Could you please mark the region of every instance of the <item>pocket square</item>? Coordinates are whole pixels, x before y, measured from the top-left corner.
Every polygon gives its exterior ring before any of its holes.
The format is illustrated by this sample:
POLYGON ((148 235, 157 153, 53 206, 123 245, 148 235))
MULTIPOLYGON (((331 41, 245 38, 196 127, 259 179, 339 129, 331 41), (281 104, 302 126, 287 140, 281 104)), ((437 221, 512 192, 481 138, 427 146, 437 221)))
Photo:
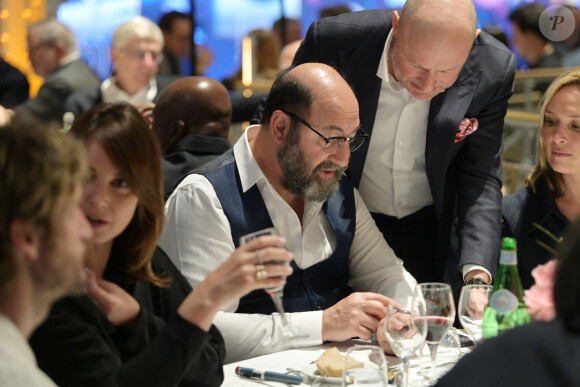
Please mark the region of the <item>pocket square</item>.
POLYGON ((454 143, 457 143, 462 140, 469 135, 473 133, 478 129, 479 123, 476 118, 467 119, 469 118, 464 118, 461 122, 457 131, 455 138, 454 143))

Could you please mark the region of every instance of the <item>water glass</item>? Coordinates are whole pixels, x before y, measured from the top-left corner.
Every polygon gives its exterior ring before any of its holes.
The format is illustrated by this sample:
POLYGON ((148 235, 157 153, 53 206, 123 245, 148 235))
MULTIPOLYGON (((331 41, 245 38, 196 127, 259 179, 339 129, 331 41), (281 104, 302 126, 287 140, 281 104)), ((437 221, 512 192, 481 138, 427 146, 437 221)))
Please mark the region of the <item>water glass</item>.
POLYGON ((347 350, 345 359, 345 363, 343 377, 343 387, 348 386, 384 387, 388 386, 388 378, 387 361, 384 355, 383 349, 377 346, 371 345, 355 345, 347 350))

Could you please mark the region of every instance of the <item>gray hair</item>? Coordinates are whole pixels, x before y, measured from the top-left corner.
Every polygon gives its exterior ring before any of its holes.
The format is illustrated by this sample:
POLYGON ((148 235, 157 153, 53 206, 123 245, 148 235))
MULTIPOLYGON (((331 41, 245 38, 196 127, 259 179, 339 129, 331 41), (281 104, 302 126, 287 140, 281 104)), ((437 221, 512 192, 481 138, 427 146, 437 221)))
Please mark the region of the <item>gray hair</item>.
POLYGON ((162 31, 153 21, 141 16, 137 16, 132 19, 119 26, 114 32, 112 42, 112 47, 116 50, 121 50, 131 41, 136 38, 143 39, 151 39, 157 42, 162 48, 164 43, 162 31))
POLYGON ((35 29, 39 30, 40 41, 45 44, 53 46, 59 42, 63 43, 66 55, 76 52, 77 50, 76 38, 74 34, 67 26, 53 18, 51 19, 47 19, 31 25, 27 28, 29 33, 35 29))

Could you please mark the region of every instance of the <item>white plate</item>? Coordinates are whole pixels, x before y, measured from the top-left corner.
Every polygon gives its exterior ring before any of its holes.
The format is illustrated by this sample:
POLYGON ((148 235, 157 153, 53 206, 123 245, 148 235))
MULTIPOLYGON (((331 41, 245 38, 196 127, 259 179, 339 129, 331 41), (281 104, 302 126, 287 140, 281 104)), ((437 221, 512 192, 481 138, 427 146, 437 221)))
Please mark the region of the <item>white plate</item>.
POLYGON ((325 377, 321 376, 315 363, 311 363, 304 367, 302 370, 303 373, 315 380, 320 377, 322 382, 329 384, 342 384, 342 378, 334 377, 325 377))

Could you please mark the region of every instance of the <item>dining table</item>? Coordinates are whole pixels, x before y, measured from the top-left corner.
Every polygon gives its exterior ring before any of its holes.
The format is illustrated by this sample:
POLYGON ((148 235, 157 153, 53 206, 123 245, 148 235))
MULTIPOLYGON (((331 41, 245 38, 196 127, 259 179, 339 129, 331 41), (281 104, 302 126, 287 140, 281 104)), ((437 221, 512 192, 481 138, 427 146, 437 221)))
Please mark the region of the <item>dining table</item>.
MULTIPOLYGON (((315 362, 323 352, 335 346, 343 355, 348 348, 355 345, 377 345, 376 341, 370 340, 352 339, 341 342, 329 342, 314 346, 289 349, 223 365, 224 379, 221 387, 243 387, 270 386, 275 387, 289 385, 284 383, 243 377, 236 374, 236 367, 245 367, 263 371, 271 371, 279 373, 302 376, 303 380, 301 386, 315 386, 326 387, 342 385, 342 378, 335 378, 321 377, 318 373, 315 362)), ((466 353, 470 351, 466 346, 457 350, 449 348, 439 348, 437 359, 438 368, 448 370, 466 353)), ((410 360, 409 379, 410 386, 427 385, 421 372, 424 365, 429 362, 428 356, 416 356, 410 360)), ((389 376, 396 376, 390 379, 390 383, 396 386, 396 377, 400 370, 401 361, 396 356, 385 355, 388 364, 389 376)))

